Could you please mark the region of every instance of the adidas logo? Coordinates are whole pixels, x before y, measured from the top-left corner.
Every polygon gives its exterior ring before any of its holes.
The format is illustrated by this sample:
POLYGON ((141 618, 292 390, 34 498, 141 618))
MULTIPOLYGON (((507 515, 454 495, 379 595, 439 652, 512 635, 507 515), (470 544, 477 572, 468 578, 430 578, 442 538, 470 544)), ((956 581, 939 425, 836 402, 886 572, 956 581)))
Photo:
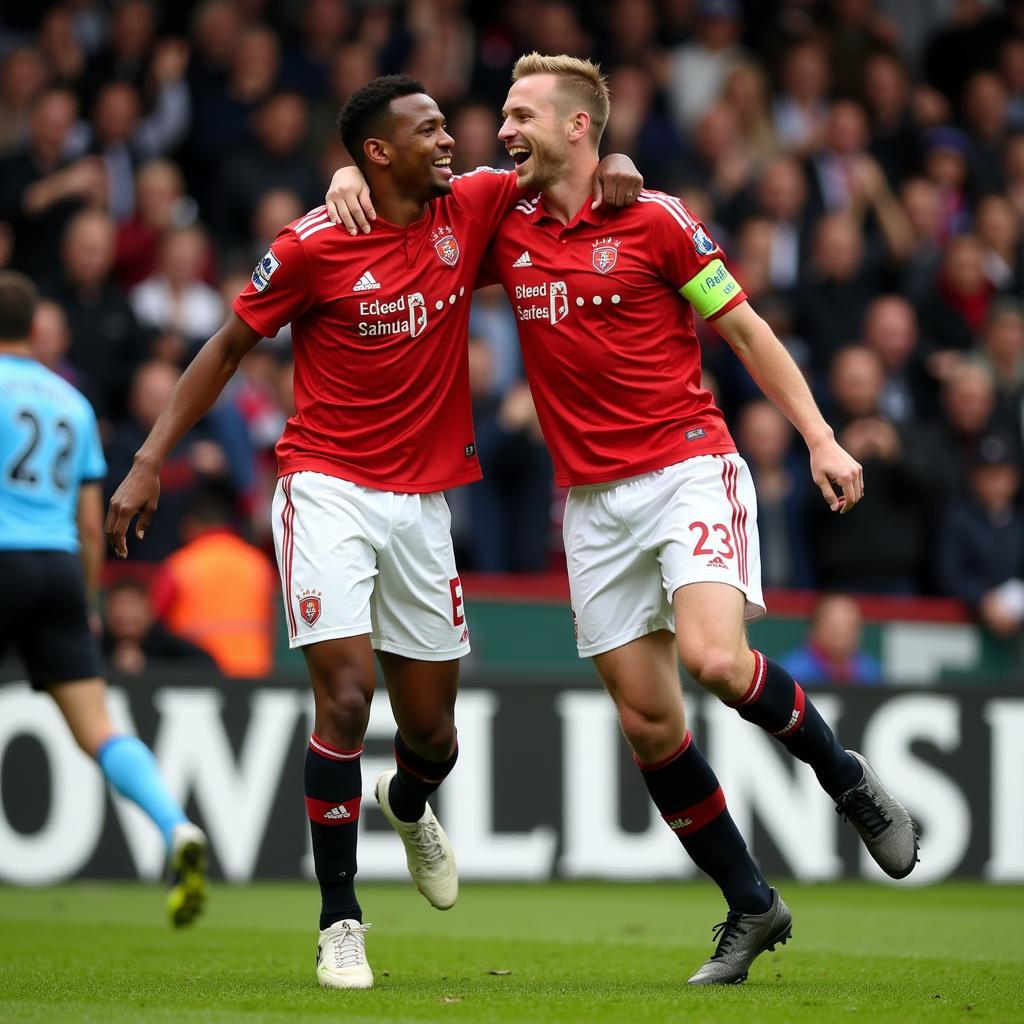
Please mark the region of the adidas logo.
POLYGON ((369 270, 362 274, 353 287, 353 291, 365 291, 378 289, 382 288, 380 284, 373 276, 369 270))
POLYGON ((707 567, 712 568, 728 569, 727 565, 720 556, 716 556, 707 563, 707 567))
POLYGON ((528 268, 533 266, 528 250, 523 252, 513 263, 513 268, 528 268))
POLYGON ((351 814, 343 804, 340 804, 323 813, 323 817, 328 820, 342 820, 351 818, 351 814))

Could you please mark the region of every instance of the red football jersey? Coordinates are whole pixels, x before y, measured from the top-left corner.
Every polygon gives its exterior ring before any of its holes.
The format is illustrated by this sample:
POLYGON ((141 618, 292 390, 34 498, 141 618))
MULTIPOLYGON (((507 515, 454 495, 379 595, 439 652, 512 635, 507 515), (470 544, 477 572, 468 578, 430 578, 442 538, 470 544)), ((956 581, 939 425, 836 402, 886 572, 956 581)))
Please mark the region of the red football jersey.
POLYGON ((701 387, 701 357, 693 317, 695 307, 710 320, 747 298, 725 267, 723 253, 680 199, 645 189, 634 206, 619 210, 590 210, 590 199, 567 226, 545 212, 541 197, 520 200, 502 222, 484 262, 480 284, 500 281, 508 294, 516 316, 526 372, 560 486, 607 482, 652 471, 697 455, 735 452, 735 445, 710 393, 701 387))
POLYGON ((453 179, 451 194, 429 202, 422 218, 404 229, 377 217, 369 234, 354 236, 332 225, 323 206, 284 228, 254 271, 251 280, 232 307, 253 330, 270 337, 290 321, 295 365, 295 414, 288 422, 276 448, 279 475, 308 470, 339 477, 370 488, 403 492, 432 492, 480 479, 470 405, 466 340, 472 291, 483 255, 499 220, 519 194, 513 172, 482 169, 453 179))

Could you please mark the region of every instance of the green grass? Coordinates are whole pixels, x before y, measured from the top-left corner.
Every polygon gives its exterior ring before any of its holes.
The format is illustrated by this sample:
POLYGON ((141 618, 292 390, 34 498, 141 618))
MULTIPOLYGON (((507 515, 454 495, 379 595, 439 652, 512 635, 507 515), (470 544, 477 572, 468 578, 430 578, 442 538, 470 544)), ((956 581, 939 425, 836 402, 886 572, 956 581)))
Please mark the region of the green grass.
POLYGON ((783 886, 794 915, 794 940, 757 960, 746 986, 716 989, 688 989, 684 979, 711 952, 710 926, 724 915, 718 894, 708 885, 608 885, 587 883, 534 886, 465 885, 458 906, 444 915, 430 909, 410 886, 364 885, 360 890, 366 916, 374 925, 367 942, 378 985, 369 992, 320 991, 314 977, 315 885, 291 884, 215 888, 207 916, 194 928, 174 933, 163 923, 161 891, 149 886, 83 884, 38 890, 0 888, 0 1022, 250 1024, 305 1021, 576 1022, 771 1022, 987 1020, 1024 1022, 1024 889, 959 883, 921 890, 844 885, 783 886))

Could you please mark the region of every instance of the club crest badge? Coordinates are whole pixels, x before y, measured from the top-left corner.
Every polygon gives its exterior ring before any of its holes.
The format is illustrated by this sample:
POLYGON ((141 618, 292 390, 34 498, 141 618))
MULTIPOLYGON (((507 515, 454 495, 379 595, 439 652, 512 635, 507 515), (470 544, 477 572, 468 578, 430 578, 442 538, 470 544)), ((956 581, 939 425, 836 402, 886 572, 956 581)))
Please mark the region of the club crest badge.
POLYGON ((605 238, 595 241, 592 256, 592 264, 595 270, 602 274, 608 274, 616 265, 620 240, 614 240, 610 238, 605 238))
POLYGON ((454 267, 459 259, 460 251, 459 246, 450 226, 444 226, 437 229, 432 233, 431 238, 435 251, 442 262, 449 266, 454 267))
POLYGON ((322 609, 321 596, 320 592, 305 591, 298 595, 298 605, 301 618, 310 626, 314 625, 320 617, 322 609))

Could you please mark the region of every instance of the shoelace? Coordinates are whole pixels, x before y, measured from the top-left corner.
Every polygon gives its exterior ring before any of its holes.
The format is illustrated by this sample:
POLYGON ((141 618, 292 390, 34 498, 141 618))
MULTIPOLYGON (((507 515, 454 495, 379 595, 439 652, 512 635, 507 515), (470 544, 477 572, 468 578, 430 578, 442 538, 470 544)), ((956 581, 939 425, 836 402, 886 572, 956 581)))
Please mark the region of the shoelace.
POLYGON ((369 928, 370 924, 363 924, 356 927, 350 927, 334 932, 327 941, 334 968, 339 969, 362 965, 366 961, 365 952, 365 933, 369 928))
POLYGON ((412 832, 412 840, 427 867, 435 867, 443 858, 443 847, 439 836, 436 822, 432 821, 419 826, 412 832))
POLYGON ((891 820, 883 813, 879 804, 871 792, 858 789, 846 795, 836 808, 837 812, 843 817, 863 827, 872 838, 877 838, 891 825, 891 820))
POLYGON ((730 912, 726 920, 713 926, 713 940, 717 942, 717 947, 711 959, 718 959, 731 951, 733 944, 749 930, 742 922, 742 914, 738 912, 730 912))

